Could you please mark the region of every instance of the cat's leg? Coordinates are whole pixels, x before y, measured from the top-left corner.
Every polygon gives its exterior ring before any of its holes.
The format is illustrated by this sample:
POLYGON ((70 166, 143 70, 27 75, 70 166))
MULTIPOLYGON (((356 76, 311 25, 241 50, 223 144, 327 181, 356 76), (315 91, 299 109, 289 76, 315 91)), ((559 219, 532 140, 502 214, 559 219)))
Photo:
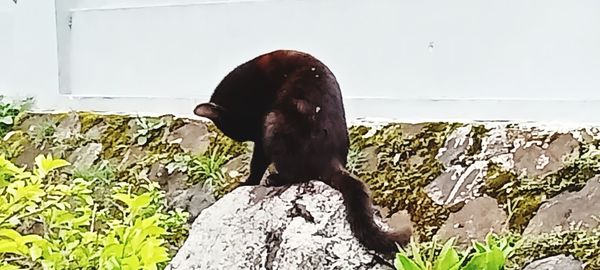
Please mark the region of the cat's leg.
POLYGON ((252 157, 250 165, 250 174, 248 177, 241 185, 258 185, 260 182, 268 166, 271 162, 266 155, 261 142, 255 142, 252 157))
POLYGON ((293 179, 287 178, 278 173, 273 173, 267 176, 266 184, 264 185, 269 186, 276 186, 274 187, 289 185, 294 183, 293 179))

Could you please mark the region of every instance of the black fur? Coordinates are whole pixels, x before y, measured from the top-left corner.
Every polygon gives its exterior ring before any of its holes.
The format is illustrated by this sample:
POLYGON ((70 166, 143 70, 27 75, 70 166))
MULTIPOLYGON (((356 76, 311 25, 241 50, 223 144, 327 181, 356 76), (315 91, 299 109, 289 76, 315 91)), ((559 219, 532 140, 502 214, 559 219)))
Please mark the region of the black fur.
POLYGON ((410 232, 395 233, 382 231, 373 221, 373 210, 367 187, 359 180, 345 170, 349 144, 345 115, 341 92, 335 76, 323 63, 308 54, 296 51, 278 50, 255 58, 237 67, 222 80, 213 93, 210 102, 198 105, 195 110, 195 114, 208 118, 226 135, 237 141, 254 141, 254 148, 249 176, 243 184, 248 185, 258 185, 269 164, 273 163, 278 173, 269 175, 268 179, 270 184, 281 185, 308 181, 317 178, 337 189, 343 194, 348 220, 355 235, 367 248, 381 252, 390 253, 396 251, 396 243, 402 246, 409 242, 410 232))

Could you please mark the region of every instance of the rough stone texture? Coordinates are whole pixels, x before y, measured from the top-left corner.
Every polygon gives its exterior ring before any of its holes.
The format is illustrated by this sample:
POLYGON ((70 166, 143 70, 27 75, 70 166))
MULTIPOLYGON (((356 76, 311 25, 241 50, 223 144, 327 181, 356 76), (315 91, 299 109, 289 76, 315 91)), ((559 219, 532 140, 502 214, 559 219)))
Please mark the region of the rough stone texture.
POLYGON ((172 143, 178 143, 184 152, 188 152, 196 155, 200 155, 207 151, 210 143, 208 136, 209 131, 207 127, 202 123, 192 122, 185 125, 175 130, 168 135, 167 142, 172 143))
POLYGON ((126 168, 143 158, 145 154, 143 150, 140 146, 132 146, 123 151, 124 153, 120 162, 118 166, 120 168, 126 168))
POLYGON ((74 150, 71 154, 67 159, 73 166, 73 168, 87 168, 93 165, 98 158, 102 150, 102 144, 98 143, 90 143, 74 150))
POLYGON ((469 137, 469 132, 470 134, 472 128, 471 125, 466 125, 468 126, 458 128, 447 138, 445 146, 440 151, 437 158, 443 165, 447 167, 451 165, 453 161, 454 161, 464 154, 467 149, 473 142, 472 138, 469 137))
POLYGON ((365 171, 372 171, 377 170, 378 161, 377 156, 377 146, 370 146, 361 150, 361 154, 364 158, 364 164, 362 164, 361 169, 365 171))
POLYGON ((558 230, 563 230, 567 229, 571 226, 575 226, 589 229, 598 227, 600 224, 600 177, 596 176, 588 181, 586 185, 581 191, 575 192, 565 192, 557 196, 550 199, 542 205, 525 230, 525 234, 536 234, 558 230))
POLYGON ((190 220, 194 219, 205 209, 210 206, 214 203, 216 199, 212 193, 212 190, 203 184, 201 183, 195 185, 188 189, 182 190, 177 189, 168 194, 171 198, 169 206, 171 208, 179 208, 188 212, 190 220))
POLYGON ((27 166, 28 168, 32 168, 33 166, 35 157, 44 152, 39 148, 28 142, 23 146, 23 150, 15 159, 15 164, 22 166, 27 166))
POLYGON ((84 133, 84 137, 85 137, 90 140, 101 140, 102 137, 104 132, 107 130, 108 126, 103 124, 98 124, 100 125, 95 125, 93 126, 88 130, 84 133))
POLYGON ((575 259, 571 256, 567 257, 567 256, 561 254, 556 256, 546 258, 535 261, 525 267, 524 270, 580 270, 584 269, 583 264, 579 261, 575 259))
POLYGON ((447 239, 451 237, 458 237, 456 245, 465 246, 469 245, 471 240, 476 240, 483 241, 488 233, 492 231, 498 233, 505 231, 504 224, 507 219, 507 217, 503 210, 499 208, 495 199, 488 197, 480 197, 465 204, 463 208, 459 211, 451 214, 445 224, 438 230, 438 235, 443 239, 447 239))
POLYGON ((483 178, 483 174, 487 164, 485 161, 477 161, 467 167, 455 166, 450 168, 438 177, 430 184, 427 187, 430 197, 437 203, 443 205, 453 205, 467 200, 477 195, 473 194, 478 190, 474 187, 480 184, 483 178))
POLYGON ((238 181, 244 181, 249 172, 249 165, 251 158, 249 154, 244 154, 246 155, 241 155, 234 158, 229 161, 223 165, 222 170, 226 177, 230 179, 234 179, 238 181))
POLYGON ((390 228, 391 229, 395 231, 407 231, 407 229, 411 231, 414 231, 413 227, 414 225, 408 212, 404 210, 392 214, 388 219, 385 220, 387 224, 390 228))
POLYGON ((522 145, 521 147, 517 148, 514 154, 514 168, 516 172, 525 174, 530 177, 542 177, 553 173, 564 167, 563 160, 568 156, 577 152, 579 148, 579 144, 571 134, 558 134, 551 142, 539 141, 531 141, 522 145))
POLYGON ((469 136, 473 128, 472 124, 456 129, 446 140, 445 146, 439 150, 437 157, 438 161, 446 167, 446 170, 429 184, 427 185, 426 190, 435 203, 442 205, 451 206, 472 200, 480 195, 478 191, 483 183, 483 178, 490 158, 497 155, 497 149, 493 148, 485 148, 490 144, 496 142, 485 137, 482 145, 485 150, 476 157, 465 157, 466 151, 473 146, 474 140, 469 136), (484 151, 492 149, 492 151, 484 151))
POLYGON ((54 135, 56 139, 60 141, 73 137, 80 133, 81 129, 81 124, 78 114, 74 113, 69 113, 64 119, 60 121, 57 127, 54 135))
POLYGON ((204 210, 194 222, 189 237, 170 264, 166 269, 336 269, 391 269, 387 266, 381 265, 353 236, 345 217, 341 194, 321 182, 315 181, 293 186, 288 188, 248 187, 240 187, 226 195, 209 208, 204 210))

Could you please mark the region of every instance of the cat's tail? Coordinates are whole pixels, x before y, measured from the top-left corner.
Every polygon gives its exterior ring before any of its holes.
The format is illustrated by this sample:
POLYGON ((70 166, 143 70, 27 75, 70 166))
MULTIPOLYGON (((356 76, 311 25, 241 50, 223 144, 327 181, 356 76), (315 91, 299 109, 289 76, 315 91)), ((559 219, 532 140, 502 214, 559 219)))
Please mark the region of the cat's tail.
POLYGON ((410 240, 411 232, 410 230, 394 232, 390 231, 384 231, 374 222, 373 215, 373 209, 370 196, 369 196, 367 187, 363 182, 344 170, 340 170, 331 176, 331 185, 342 193, 347 214, 347 219, 355 236, 366 248, 382 253, 389 254, 397 252, 397 244, 404 247, 410 240))

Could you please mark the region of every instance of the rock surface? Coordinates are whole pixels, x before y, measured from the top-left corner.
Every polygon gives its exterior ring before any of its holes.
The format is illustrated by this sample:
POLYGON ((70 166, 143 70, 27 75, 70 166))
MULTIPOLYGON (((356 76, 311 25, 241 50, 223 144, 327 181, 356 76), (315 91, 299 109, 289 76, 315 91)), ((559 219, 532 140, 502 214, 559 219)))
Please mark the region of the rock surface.
POLYGON ((550 257, 538 260, 533 262, 524 268, 524 270, 580 270, 584 269, 583 264, 579 261, 569 256, 561 255, 550 257))
POLYGON ((364 248, 353 236, 345 217, 341 194, 322 182, 312 182, 286 187, 239 187, 219 200, 200 214, 193 224, 189 237, 166 269, 327 269, 393 269, 381 263, 382 259, 364 248))
POLYGON ((600 215, 600 184, 600 177, 596 176, 588 181, 584 188, 577 192, 565 192, 557 196, 550 199, 541 206, 537 213, 531 221, 525 231, 525 234, 537 234, 550 232, 554 230, 566 230, 572 225, 580 226, 584 228, 597 228, 600 224, 598 218, 600 215))
POLYGON ((208 128, 203 123, 193 122, 185 125, 175 130, 168 135, 167 141, 170 143, 178 143, 185 152, 189 152, 195 155, 200 155, 207 151, 209 146, 210 142, 208 138, 208 128))
POLYGON ((438 235, 443 239, 447 239, 451 237, 458 237, 456 244, 464 247, 470 245, 470 240, 476 240, 483 241, 488 232, 501 233, 504 229, 504 222, 508 219, 503 210, 499 208, 495 199, 488 197, 481 197, 467 203, 460 211, 451 214, 445 224, 438 230, 438 235))

